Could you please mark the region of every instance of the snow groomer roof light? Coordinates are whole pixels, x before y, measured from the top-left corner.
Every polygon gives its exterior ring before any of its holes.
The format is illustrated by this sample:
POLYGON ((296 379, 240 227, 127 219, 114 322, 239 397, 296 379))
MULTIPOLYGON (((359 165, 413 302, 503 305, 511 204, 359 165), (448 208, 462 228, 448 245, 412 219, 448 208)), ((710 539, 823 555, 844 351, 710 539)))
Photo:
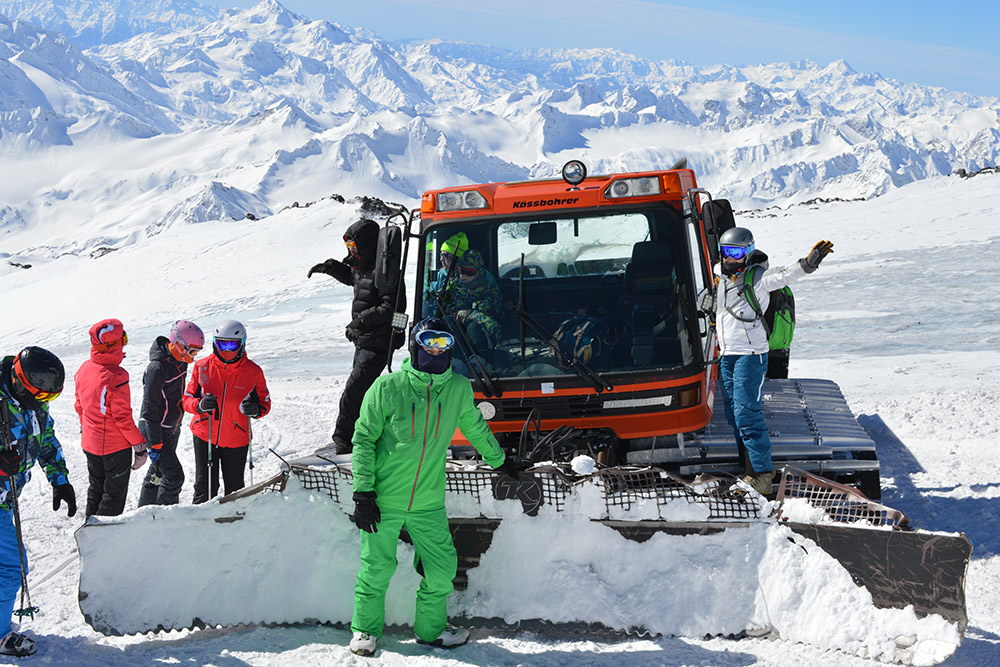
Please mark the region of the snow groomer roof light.
POLYGON ((615 198, 640 197, 658 195, 662 192, 659 178, 653 176, 645 177, 618 179, 611 183, 605 190, 605 197, 611 199, 615 198))

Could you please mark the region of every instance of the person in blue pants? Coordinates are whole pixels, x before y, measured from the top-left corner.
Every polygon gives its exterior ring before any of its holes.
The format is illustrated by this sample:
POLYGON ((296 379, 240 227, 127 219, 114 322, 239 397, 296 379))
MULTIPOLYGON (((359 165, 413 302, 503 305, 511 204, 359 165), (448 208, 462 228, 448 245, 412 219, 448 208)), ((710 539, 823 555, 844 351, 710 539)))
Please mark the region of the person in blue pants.
POLYGON ((64 367, 56 355, 40 347, 26 347, 18 355, 5 357, 0 364, 0 636, 0 655, 19 657, 29 656, 36 652, 35 642, 24 634, 14 630, 10 624, 18 592, 27 577, 27 557, 21 537, 16 501, 37 459, 42 463, 47 478, 53 488, 53 510, 57 510, 65 500, 70 518, 76 513, 76 494, 68 481, 68 473, 61 447, 54 434, 54 421, 48 413, 47 404, 61 393, 65 377, 64 367))
POLYGON ((720 372, 727 421, 733 428, 746 470, 744 481, 759 493, 766 495, 773 493, 773 469, 770 440, 762 408, 764 380, 768 365, 769 333, 760 314, 766 312, 770 299, 769 293, 815 271, 825 256, 832 252, 833 244, 827 240, 816 243, 807 256, 784 268, 769 268, 767 255, 756 249, 752 233, 746 228, 732 227, 719 237, 720 262, 715 266, 716 284, 714 299, 715 326, 721 355, 720 372), (759 308, 754 308, 747 296, 748 289, 752 289, 759 308), (752 267, 761 267, 749 274, 752 267))

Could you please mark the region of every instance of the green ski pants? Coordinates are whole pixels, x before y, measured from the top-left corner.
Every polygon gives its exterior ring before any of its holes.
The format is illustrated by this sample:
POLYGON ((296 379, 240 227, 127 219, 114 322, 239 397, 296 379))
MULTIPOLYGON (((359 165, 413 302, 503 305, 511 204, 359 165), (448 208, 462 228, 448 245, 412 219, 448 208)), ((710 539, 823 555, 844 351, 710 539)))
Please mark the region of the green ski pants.
POLYGON ((385 617, 385 595, 397 564, 396 556, 398 539, 401 528, 405 527, 413 542, 415 550, 415 566, 422 563, 423 577, 416 593, 414 632, 419 639, 432 642, 444 631, 447 623, 447 597, 453 590, 453 581, 457 572, 457 553, 454 546, 445 509, 428 511, 414 511, 382 510, 377 533, 361 532, 361 566, 357 578, 351 631, 365 632, 377 637, 382 637, 385 617))

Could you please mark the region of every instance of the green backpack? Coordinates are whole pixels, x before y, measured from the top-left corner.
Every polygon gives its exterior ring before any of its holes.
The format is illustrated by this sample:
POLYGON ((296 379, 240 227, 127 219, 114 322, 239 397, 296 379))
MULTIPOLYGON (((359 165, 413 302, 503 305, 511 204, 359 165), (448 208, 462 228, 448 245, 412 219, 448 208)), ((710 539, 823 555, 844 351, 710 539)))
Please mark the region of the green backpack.
POLYGON ((756 271, 759 267, 753 266, 744 275, 744 295, 750 305, 754 310, 758 318, 763 320, 763 324, 768 335, 769 350, 781 350, 789 348, 792 342, 795 324, 795 308, 794 297, 790 287, 786 286, 769 293, 770 298, 769 305, 766 312, 762 314, 759 303, 752 287, 756 271))

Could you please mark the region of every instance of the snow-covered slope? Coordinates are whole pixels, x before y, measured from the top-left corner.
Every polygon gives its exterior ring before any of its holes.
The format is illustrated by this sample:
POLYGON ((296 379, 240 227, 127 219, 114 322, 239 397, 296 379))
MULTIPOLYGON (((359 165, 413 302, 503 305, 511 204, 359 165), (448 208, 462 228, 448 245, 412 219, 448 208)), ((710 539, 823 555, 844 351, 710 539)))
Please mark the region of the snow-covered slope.
MULTIPOLYGON (((996 515, 998 475, 994 455, 1000 429, 1000 355, 996 351, 1000 289, 991 273, 1000 237, 983 223, 1000 215, 1000 174, 984 174, 968 179, 952 177, 911 184, 872 201, 796 207, 743 217, 775 264, 794 261, 819 238, 831 238, 837 247, 818 272, 796 285, 799 324, 791 364, 793 376, 829 378, 839 383, 852 407, 878 443, 884 476, 885 502, 909 514, 920 528, 967 533, 974 549, 967 590, 970 625, 964 644, 946 665, 968 667, 1000 663, 1000 541, 996 515)), ((233 316, 248 325, 248 353, 266 372, 275 408, 253 431, 257 481, 279 470, 271 449, 286 459, 306 454, 329 438, 353 349, 341 334, 350 317, 350 289, 322 276, 304 277, 309 265, 342 252, 341 234, 357 214, 357 204, 328 198, 253 220, 225 220, 172 226, 109 253, 62 255, 28 269, 7 266, 0 278, 6 316, 0 319, 0 352, 10 353, 27 344, 40 344, 60 354, 71 376, 87 355, 87 327, 104 316, 123 319, 131 338, 124 366, 131 373, 135 408, 149 344, 177 317, 192 318, 207 329, 233 316)), ((96 635, 84 622, 77 604, 78 569, 71 530, 83 520, 51 512, 51 493, 40 474, 23 491, 25 528, 32 565, 32 599, 43 612, 29 627, 42 645, 40 660, 53 665, 159 664, 164 661, 195 664, 242 663, 257 665, 352 664, 347 630, 321 627, 212 630, 117 638, 96 635)), ((450 654, 417 647, 408 633, 389 632, 377 660, 389 665, 500 664, 560 665, 575 662, 600 665, 764 665, 813 664, 858 667, 872 661, 784 641, 656 638, 555 637, 476 630, 473 643, 450 654)), ((86 472, 69 385, 51 407, 78 495, 85 494, 86 472)), ((561 591, 564 608, 591 604, 585 579, 569 577, 561 591)), ((806 631, 832 636, 822 604, 795 621, 806 631)), ((412 580, 401 568, 396 616, 409 614, 412 580)), ((181 502, 189 505, 193 457, 186 429, 180 453, 189 478, 181 502)), ((152 578, 160 567, 195 567, 165 558, 135 565, 152 578)), ((344 545, 357 538, 346 521, 325 526, 344 545)), ((287 542, 264 542, 272 548, 263 556, 280 568, 287 542)), ((35 248, 48 242, 45 233, 21 231, 35 248)), ((481 584, 495 596, 507 595, 504 580, 481 584)), ((139 479, 134 476, 127 510, 135 509, 139 479)), ((121 591, 141 604, 142 589, 121 591)), ((844 605, 849 598, 837 596, 828 605, 844 605)), ((154 214, 139 200, 136 213, 154 214)), ((350 602, 339 598, 332 605, 344 609, 350 602)))
MULTIPOLYGON (((857 73, 845 62, 696 67, 681 61, 652 61, 609 49, 510 51, 471 44, 435 41, 389 42, 367 31, 296 15, 274 0, 216 15, 178 0, 143 3, 120 1, 100 8, 107 21, 159 26, 118 43, 109 38, 80 56, 52 55, 45 59, 67 73, 59 90, 50 90, 34 80, 31 96, 19 93, 29 85, 15 72, 0 80, 0 101, 17 108, 10 118, 0 115, 0 132, 11 145, 63 145, 79 141, 82 130, 97 126, 119 139, 198 130, 220 132, 276 108, 295 108, 309 132, 276 138, 253 156, 261 164, 280 152, 262 183, 236 185, 230 172, 245 167, 230 158, 246 151, 232 151, 217 162, 215 171, 197 176, 201 190, 215 183, 248 189, 273 211, 292 202, 277 199, 300 174, 321 169, 329 182, 351 181, 412 202, 425 189, 458 182, 497 181, 555 174, 567 158, 584 158, 593 172, 662 168, 687 155, 707 188, 724 190, 742 208, 818 197, 852 199, 882 194, 912 181, 1000 164, 1000 101, 857 73), (130 95, 91 82, 82 72, 107 68, 130 95), (67 86, 75 103, 65 103, 67 86)), ((81 32, 93 2, 77 1, 74 12, 52 9, 56 3, 7 2, 11 14, 41 21, 48 29, 81 32)), ((8 46, 10 63, 18 64, 38 47, 21 39, 8 46)), ((309 200, 329 193, 303 187, 293 196, 309 200)), ((117 181, 157 179, 135 171, 113 177, 117 181)), ((126 150, 139 154, 152 150, 139 140, 126 150)))

